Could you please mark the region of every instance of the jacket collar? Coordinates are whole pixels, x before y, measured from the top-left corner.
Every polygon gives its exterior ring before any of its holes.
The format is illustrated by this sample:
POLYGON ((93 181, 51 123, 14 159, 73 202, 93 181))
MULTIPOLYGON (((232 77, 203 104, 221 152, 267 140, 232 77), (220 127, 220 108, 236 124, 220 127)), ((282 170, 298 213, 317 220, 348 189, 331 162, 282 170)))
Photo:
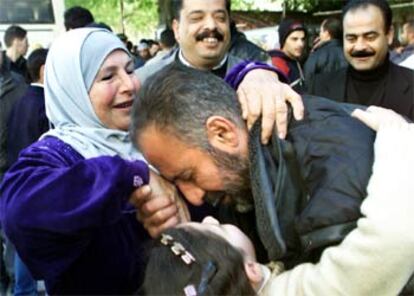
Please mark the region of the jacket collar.
POLYGON ((293 146, 290 142, 279 139, 275 130, 268 145, 262 145, 260 136, 261 132, 260 124, 261 120, 259 117, 249 133, 249 153, 251 186, 254 203, 256 222, 258 234, 262 243, 266 250, 270 260, 279 260, 286 256, 288 247, 291 246, 297 236, 294 227, 295 216, 303 203, 306 194, 302 191, 303 187, 300 179, 295 173, 297 166, 295 154, 293 146))

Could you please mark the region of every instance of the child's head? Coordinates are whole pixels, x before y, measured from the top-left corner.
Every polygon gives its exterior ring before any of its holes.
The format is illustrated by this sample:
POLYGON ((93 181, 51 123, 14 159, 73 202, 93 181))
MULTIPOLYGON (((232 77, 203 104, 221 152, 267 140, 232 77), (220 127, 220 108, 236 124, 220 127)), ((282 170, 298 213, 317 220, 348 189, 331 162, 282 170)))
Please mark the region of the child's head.
POLYGON ((253 261, 246 263, 247 258, 254 259, 249 255, 231 244, 219 234, 202 227, 203 224, 189 223, 184 226, 167 230, 155 243, 154 247, 151 251, 146 271, 143 289, 145 295, 256 295, 246 271, 246 264, 251 266, 253 261))

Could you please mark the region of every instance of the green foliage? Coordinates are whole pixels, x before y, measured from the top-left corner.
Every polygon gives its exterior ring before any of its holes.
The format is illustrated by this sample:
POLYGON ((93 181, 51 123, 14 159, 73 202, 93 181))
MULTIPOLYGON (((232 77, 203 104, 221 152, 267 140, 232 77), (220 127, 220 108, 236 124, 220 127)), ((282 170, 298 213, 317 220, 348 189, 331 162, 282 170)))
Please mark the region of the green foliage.
MULTIPOLYGON (((347 1, 345 0, 285 0, 285 5, 286 3, 287 10, 291 11, 314 12, 320 11, 324 11, 341 10, 344 5, 347 1)), ((406 3, 413 2, 413 0, 388 0, 389 3, 392 4, 406 3)))
MULTIPOLYGON (((90 9, 94 16, 97 22, 104 22, 111 26, 115 32, 122 32, 121 11, 121 1, 124 3, 124 14, 123 23, 125 28, 125 32, 134 43, 142 36, 153 37, 155 31, 159 22, 160 16, 162 20, 169 19, 165 17, 167 12, 162 10, 167 7, 166 3, 171 0, 64 0, 67 8, 77 5, 90 9), (160 12, 158 7, 161 7, 160 12)), ((288 11, 314 12, 321 11, 338 10, 343 7, 345 0, 283 0, 286 6, 288 11)), ((232 0, 232 9, 237 10, 249 10, 253 8, 254 0, 232 0)), ((411 2, 414 0, 389 0, 390 3, 402 3, 411 2)), ((268 0, 274 2, 279 0, 268 0)))
POLYGON ((231 8, 234 10, 249 10, 253 7, 254 1, 255 0, 232 0, 231 3, 231 8))
MULTIPOLYGON (((152 36, 159 22, 158 8, 159 0, 123 0, 124 4, 124 24, 127 35, 132 37, 142 35, 152 36)), ((103 22, 109 24, 117 33, 122 31, 120 0, 65 0, 66 7, 81 6, 90 10, 93 14, 97 22, 103 22)), ((252 7, 254 0, 232 0, 232 8, 238 10, 248 10, 252 7)))
MULTIPOLYGON (((145 36, 153 37, 153 35, 158 23, 157 0, 123 0, 124 7, 124 13, 123 22, 127 36, 136 44, 138 38, 145 36)), ((121 0, 65 0, 66 9, 73 6, 81 6, 90 10, 94 16, 96 22, 103 22, 111 26, 115 32, 122 32, 121 0)))

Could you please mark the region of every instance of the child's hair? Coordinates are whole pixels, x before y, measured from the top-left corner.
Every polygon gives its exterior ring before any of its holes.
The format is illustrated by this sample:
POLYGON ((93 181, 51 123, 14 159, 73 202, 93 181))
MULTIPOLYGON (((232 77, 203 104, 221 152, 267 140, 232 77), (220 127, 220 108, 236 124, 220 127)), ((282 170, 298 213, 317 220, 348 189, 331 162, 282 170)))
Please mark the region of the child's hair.
POLYGON ((202 232, 188 227, 186 228, 173 228, 164 232, 160 238, 156 240, 150 253, 143 286, 141 292, 147 295, 256 295, 244 270, 244 263, 242 253, 222 238, 210 232, 202 232))

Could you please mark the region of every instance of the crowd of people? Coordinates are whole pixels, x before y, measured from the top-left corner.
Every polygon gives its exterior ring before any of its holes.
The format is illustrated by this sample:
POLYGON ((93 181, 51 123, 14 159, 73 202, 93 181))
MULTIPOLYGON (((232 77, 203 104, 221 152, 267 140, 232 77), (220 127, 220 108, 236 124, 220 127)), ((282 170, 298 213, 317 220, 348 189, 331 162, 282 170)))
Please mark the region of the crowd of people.
POLYGON ((303 21, 286 18, 278 26, 280 48, 267 52, 247 40, 231 19, 231 0, 172 0, 173 21, 157 40, 141 39, 135 47, 125 34, 115 34, 107 24, 96 22, 89 10, 76 6, 68 9, 64 14, 66 31, 53 42, 49 49, 37 48, 25 59, 28 48, 28 34, 21 26, 13 25, 5 33, 6 50, 0 54, 0 157, 1 293, 19 295, 38 295, 38 280, 44 283, 47 294, 94 295, 364 295, 414 294, 414 237, 411 232, 414 188, 410 179, 413 158, 414 71, 410 69, 413 56, 414 29, 412 21, 404 23, 400 34, 401 48, 389 49, 394 37, 391 6, 384 0, 350 0, 343 8, 342 19, 328 18, 321 23, 319 35, 308 57, 304 58, 308 32, 303 21))

